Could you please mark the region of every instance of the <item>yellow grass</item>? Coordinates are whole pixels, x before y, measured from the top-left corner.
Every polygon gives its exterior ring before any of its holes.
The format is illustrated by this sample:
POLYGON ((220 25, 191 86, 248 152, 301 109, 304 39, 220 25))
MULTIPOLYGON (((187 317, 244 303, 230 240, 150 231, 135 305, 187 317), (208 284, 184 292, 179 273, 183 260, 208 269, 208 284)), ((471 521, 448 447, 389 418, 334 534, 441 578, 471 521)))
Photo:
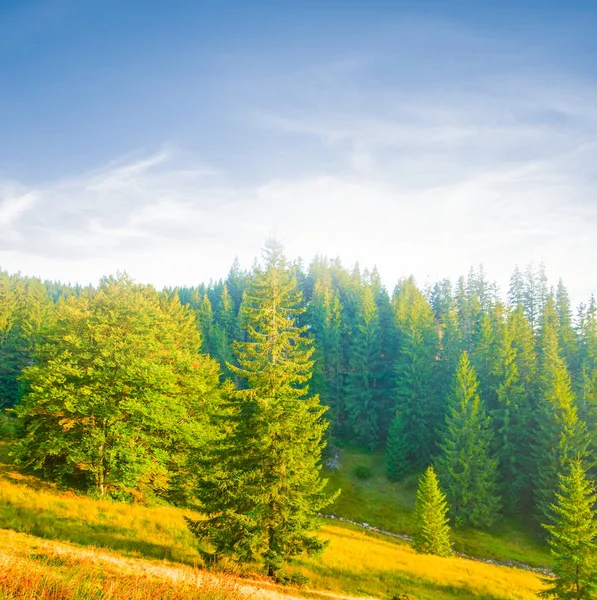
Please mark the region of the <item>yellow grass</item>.
POLYGON ((193 565, 200 562, 195 539, 188 530, 183 519, 183 514, 195 518, 201 518, 196 513, 163 506, 148 507, 140 505, 119 503, 108 500, 98 500, 68 492, 61 493, 51 485, 45 484, 35 477, 24 475, 4 465, 0 472, 0 528, 12 529, 45 538, 71 541, 82 544, 117 549, 129 555, 171 560, 193 565))
MULTIPOLYGON (((309 577, 308 588, 339 594, 388 598, 409 593, 418 600, 439 600, 455 598, 524 599, 534 598, 542 586, 539 577, 533 573, 516 569, 489 565, 471 560, 418 555, 405 543, 334 524, 324 526, 320 534, 331 542, 322 557, 294 559, 287 570, 301 572, 309 577)), ((188 531, 182 515, 201 517, 191 511, 161 506, 151 507, 100 500, 61 491, 33 476, 24 474, 6 463, 0 465, 0 548, 7 549, 7 529, 30 534, 37 537, 79 544, 98 552, 97 548, 109 548, 124 560, 144 559, 172 561, 184 569, 203 565, 194 538, 188 531)), ((76 581, 75 573, 83 573, 82 583, 88 575, 86 565, 79 565, 73 570, 51 558, 53 553, 46 548, 40 555, 51 557, 40 561, 22 553, 11 568, 49 578, 57 576, 76 581)), ((130 574, 121 573, 123 586, 131 584, 130 574)), ((38 598, 84 598, 88 596, 58 596, 38 598)), ((0 594, 0 600, 21 596, 0 594)), ((37 539, 39 544, 50 543, 37 539)))
POLYGON ((322 535, 331 541, 328 550, 318 559, 300 559, 302 571, 310 577, 313 587, 344 591, 355 594, 376 594, 386 597, 403 593, 410 593, 421 599, 451 598, 524 599, 537 598, 536 594, 542 587, 539 577, 534 573, 517 569, 486 564, 472 560, 454 557, 446 558, 416 554, 409 545, 371 536, 337 526, 324 526, 322 535))
POLYGON ((0 600, 111 600, 241 600, 249 597, 232 578, 224 576, 213 577, 187 567, 173 569, 137 559, 123 559, 105 552, 93 550, 84 550, 64 544, 40 540, 31 536, 0 530, 0 600))

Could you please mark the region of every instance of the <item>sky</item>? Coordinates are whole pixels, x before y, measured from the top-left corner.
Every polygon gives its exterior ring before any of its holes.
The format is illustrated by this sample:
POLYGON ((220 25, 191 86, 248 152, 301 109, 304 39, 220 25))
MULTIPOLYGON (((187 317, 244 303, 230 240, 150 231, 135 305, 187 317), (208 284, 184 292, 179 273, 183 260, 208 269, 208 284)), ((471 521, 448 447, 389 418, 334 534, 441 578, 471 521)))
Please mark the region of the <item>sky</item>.
POLYGON ((301 257, 306 265, 318 254, 378 270, 390 292, 399 278, 413 274, 421 285, 444 277, 457 278, 479 263, 504 291, 514 266, 544 262, 552 284, 562 277, 576 304, 597 291, 597 3, 576 1, 276 0, 228 1, 0 0, 0 269, 72 283, 95 283, 103 275, 125 270, 136 280, 158 286, 192 285, 225 277, 235 257, 248 269, 271 234, 283 240, 289 259, 301 257))

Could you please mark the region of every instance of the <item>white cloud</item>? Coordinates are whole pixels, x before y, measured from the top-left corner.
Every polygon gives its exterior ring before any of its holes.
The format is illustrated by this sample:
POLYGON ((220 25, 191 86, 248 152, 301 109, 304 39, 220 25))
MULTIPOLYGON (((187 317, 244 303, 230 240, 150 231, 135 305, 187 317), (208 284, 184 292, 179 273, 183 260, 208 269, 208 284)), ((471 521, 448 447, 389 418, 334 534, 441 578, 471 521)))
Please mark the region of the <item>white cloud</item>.
POLYGON ((577 302, 597 292, 597 172, 597 88, 553 73, 540 76, 488 75, 457 85, 368 85, 360 81, 363 68, 371 68, 371 60, 345 62, 334 71, 292 72, 275 79, 294 102, 274 97, 259 103, 272 89, 270 84, 243 114, 260 133, 274 136, 270 146, 255 146, 264 166, 249 184, 224 164, 216 169, 170 147, 141 157, 130 157, 97 170, 38 187, 0 183, 0 264, 5 268, 65 280, 94 281, 103 274, 124 268, 137 279, 161 285, 193 284, 225 275, 236 254, 248 268, 270 232, 284 239, 289 256, 310 259, 317 253, 341 257, 345 264, 377 265, 390 289, 399 277, 413 273, 420 281, 466 273, 472 264, 484 263, 489 276, 505 285, 515 263, 544 260, 552 280, 563 277, 577 302), (278 157, 291 148, 288 160, 287 164, 278 157), (323 87, 319 96, 313 83, 323 87))

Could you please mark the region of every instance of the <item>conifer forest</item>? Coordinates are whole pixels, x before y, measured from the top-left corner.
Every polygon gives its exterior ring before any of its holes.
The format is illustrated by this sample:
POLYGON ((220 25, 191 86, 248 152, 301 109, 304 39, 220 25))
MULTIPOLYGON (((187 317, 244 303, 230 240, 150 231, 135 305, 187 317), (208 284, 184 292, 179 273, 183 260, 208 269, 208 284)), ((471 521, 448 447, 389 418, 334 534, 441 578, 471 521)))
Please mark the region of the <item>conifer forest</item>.
MULTIPOLYGON (((508 290, 499 290, 480 266, 455 281, 443 280, 422 286, 411 277, 404 277, 388 292, 377 270, 346 269, 338 259, 316 258, 306 269, 300 261, 289 263, 279 242, 269 239, 259 262, 247 272, 235 261, 225 279, 191 287, 157 290, 121 274, 104 277, 97 287, 72 286, 0 272, 0 396, 3 431, 11 433, 15 460, 51 480, 103 497, 129 502, 151 497, 180 506, 199 506, 208 519, 187 519, 188 528, 206 545, 206 556, 231 556, 242 562, 259 562, 273 577, 294 554, 321 552, 326 545, 315 536, 317 515, 331 505, 342 490, 332 489, 321 473, 322 464, 345 446, 384 454, 386 478, 392 482, 422 477, 417 498, 415 547, 444 556, 450 554, 449 524, 489 530, 502 519, 515 516, 556 548, 564 572, 571 571, 565 550, 567 502, 581 510, 592 529, 586 544, 594 543, 592 473, 597 451, 597 307, 594 297, 574 308, 563 282, 549 282, 543 264, 513 269, 508 290)), ((595 581, 592 563, 586 569, 590 581, 595 581)))

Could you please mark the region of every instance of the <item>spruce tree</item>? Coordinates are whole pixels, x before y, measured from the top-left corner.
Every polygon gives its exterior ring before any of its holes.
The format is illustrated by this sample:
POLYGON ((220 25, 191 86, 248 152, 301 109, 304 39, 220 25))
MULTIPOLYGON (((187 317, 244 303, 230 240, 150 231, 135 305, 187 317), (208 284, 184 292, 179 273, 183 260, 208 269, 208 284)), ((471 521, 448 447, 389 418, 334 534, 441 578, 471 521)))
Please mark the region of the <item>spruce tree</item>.
POLYGON ((593 482, 587 479, 580 458, 569 462, 566 474, 559 474, 559 491, 555 494, 556 501, 551 507, 550 524, 543 525, 549 533, 548 540, 554 562, 552 569, 555 577, 542 580, 548 586, 538 594, 544 598, 550 598, 578 600, 591 600, 597 597, 597 523, 594 509, 597 496, 593 482))
POLYGON ((356 441, 362 445, 371 448, 376 447, 380 441, 379 412, 381 404, 381 395, 377 385, 377 377, 380 371, 381 341, 379 335, 379 317, 373 289, 368 285, 364 285, 359 291, 354 318, 351 329, 351 339, 348 351, 349 358, 344 393, 349 426, 356 441))
POLYGON ((559 348, 557 334, 557 316, 553 299, 551 295, 546 302, 540 336, 539 400, 537 410, 537 435, 535 436, 534 455, 536 474, 534 478, 535 490, 536 515, 540 523, 548 513, 558 481, 558 477, 568 460, 578 455, 584 456, 587 447, 586 426, 579 418, 572 390, 570 377, 559 348))
POLYGON ((297 318, 304 312, 301 296, 278 243, 269 241, 264 252, 265 266, 257 267, 245 293, 244 310, 248 341, 234 344, 239 367, 229 366, 246 384, 245 389, 229 391, 227 399, 213 417, 220 428, 220 437, 212 443, 207 453, 198 459, 201 464, 211 465, 212 471, 204 474, 197 488, 197 495, 207 516, 206 520, 188 521, 191 532, 210 544, 215 555, 228 555, 242 562, 261 562, 272 577, 287 558, 300 553, 321 551, 327 545, 312 533, 317 528, 316 513, 336 497, 324 491, 327 481, 320 478, 321 453, 324 446, 323 435, 328 423, 323 420, 324 409, 316 396, 309 396, 308 383, 313 368, 311 340, 304 336, 306 328, 297 326, 297 318))
POLYGON ((430 462, 435 449, 436 432, 439 424, 437 416, 442 414, 442 408, 435 400, 433 385, 438 339, 432 310, 426 299, 416 286, 413 279, 409 278, 401 283, 395 294, 394 303, 398 328, 399 354, 395 368, 396 385, 395 390, 396 405, 394 417, 388 434, 386 457, 388 477, 393 480, 399 479, 411 471, 418 471, 430 462))
POLYGON ((342 307, 329 278, 316 280, 306 315, 310 328, 309 333, 313 337, 315 346, 314 358, 315 362, 311 387, 314 393, 318 394, 322 403, 330 408, 329 417, 336 433, 342 431, 346 418, 342 394, 343 372, 342 335, 342 307))
POLYGON ((415 510, 416 523, 413 538, 413 546, 416 551, 421 553, 434 554, 441 556, 448 556, 452 554, 450 542, 450 531, 446 498, 440 488, 434 468, 430 465, 420 479, 416 497, 415 510))
POLYGON ((489 419, 486 414, 478 393, 478 380, 466 352, 463 352, 455 374, 453 389, 449 401, 449 410, 446 420, 446 426, 440 445, 441 453, 436 460, 436 466, 442 488, 445 491, 456 525, 469 524, 475 526, 491 526, 496 519, 500 506, 500 498, 497 491, 497 460, 491 456, 492 436, 489 419))
POLYGON ((496 371, 498 386, 496 391, 497 405, 491 414, 498 459, 499 482, 505 506, 510 513, 517 512, 529 490, 527 466, 524 459, 529 443, 530 408, 527 395, 520 376, 518 361, 518 350, 514 342, 513 322, 509 319, 500 342, 498 367, 496 371))

